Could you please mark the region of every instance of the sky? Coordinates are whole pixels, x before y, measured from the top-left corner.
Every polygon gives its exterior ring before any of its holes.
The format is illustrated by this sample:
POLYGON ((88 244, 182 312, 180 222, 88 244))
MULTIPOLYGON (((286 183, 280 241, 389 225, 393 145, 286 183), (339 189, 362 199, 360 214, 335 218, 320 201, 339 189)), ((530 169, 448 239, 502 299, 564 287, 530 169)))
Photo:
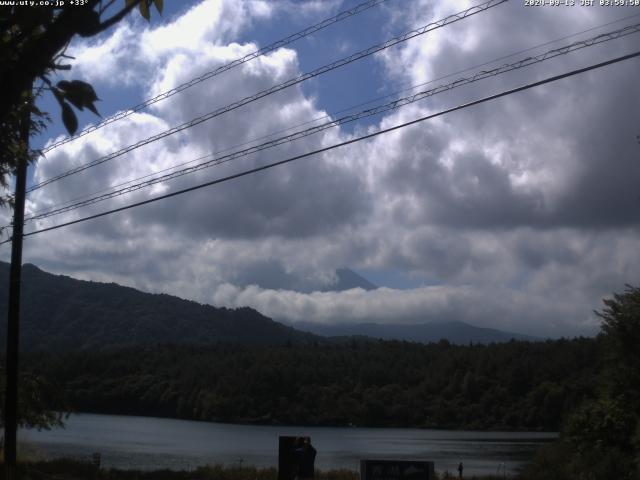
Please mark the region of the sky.
MULTIPOLYGON (((162 292, 218 306, 250 306, 279 321, 411 323, 454 320, 549 338, 596 334, 602 299, 640 282, 640 97, 637 86, 640 62, 637 58, 465 109, 282 166, 116 214, 25 238, 23 260, 53 273, 132 286, 148 292, 162 292), (329 291, 339 268, 350 268, 381 287, 375 290, 329 291)), ((640 7, 527 6, 522 0, 512 0, 262 99, 28 194, 27 215, 215 152, 238 150, 314 125, 313 120, 355 112, 578 41, 640 22, 640 7)), ((81 79, 92 83, 101 99, 96 105, 103 117, 116 113, 360 3, 352 0, 213 0, 188 2, 168 1, 163 17, 154 12, 149 24, 136 13, 96 39, 74 39, 67 53, 74 57, 72 70, 59 79, 81 79)), ((439 0, 387 0, 374 8, 203 82, 139 112, 48 152, 29 172, 30 182, 39 182, 368 47, 473 6, 478 2, 439 0)), ((474 83, 362 121, 332 129, 111 200, 26 225, 26 232, 140 201, 371 133, 511 88, 636 51, 640 34, 634 34, 474 83)), ((57 106, 46 95, 39 102, 54 118, 45 135, 31 141, 44 146, 65 137, 57 106)), ((100 121, 91 113, 82 113, 81 126, 100 121)), ((0 258, 8 261, 10 248, 0 246, 0 258)), ((2 209, 0 222, 8 224, 11 212, 2 209)))

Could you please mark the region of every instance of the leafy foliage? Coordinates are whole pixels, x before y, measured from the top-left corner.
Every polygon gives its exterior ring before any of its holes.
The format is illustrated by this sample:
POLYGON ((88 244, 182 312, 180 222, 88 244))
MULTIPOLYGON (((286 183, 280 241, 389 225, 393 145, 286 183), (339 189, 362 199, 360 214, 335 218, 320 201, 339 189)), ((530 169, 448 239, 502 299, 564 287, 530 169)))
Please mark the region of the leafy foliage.
MULTIPOLYGON (((18 383, 19 387, 18 398, 19 426, 40 429, 49 429, 56 426, 62 426, 66 415, 63 411, 67 409, 66 404, 62 401, 60 388, 43 376, 33 372, 22 372, 18 383)), ((0 369, 0 427, 4 418, 2 412, 5 402, 5 374, 4 369, 0 369)))
POLYGON ((81 111, 86 107, 98 116, 99 114, 93 102, 99 100, 92 86, 87 83, 76 79, 71 81, 62 81, 58 82, 57 87, 52 87, 52 91, 62 110, 62 119, 65 127, 71 135, 75 134, 78 126, 77 118, 69 104, 70 103, 75 107, 81 111))
POLYGON ((559 443, 546 448, 531 466, 525 478, 575 479, 640 479, 640 369, 640 352, 638 348, 640 337, 640 288, 628 286, 624 292, 604 301, 605 308, 597 313, 602 319, 601 332, 599 340, 602 345, 603 366, 597 379, 597 396, 585 401, 566 418, 559 443))
POLYGON ((602 337, 606 344, 606 360, 608 368, 602 380, 607 393, 613 398, 624 397, 626 403, 635 406, 635 414, 640 414, 640 347, 640 288, 628 286, 623 294, 615 294, 613 298, 604 300, 605 308, 600 312, 596 312, 602 319, 602 337))
MULTIPOLYGON (((71 58, 64 53, 73 36, 92 37, 113 26, 137 6, 145 19, 151 18, 149 6, 153 4, 161 14, 163 6, 163 0, 126 0, 121 8, 111 15, 107 13, 114 5, 114 1, 88 0, 81 5, 63 2, 58 5, 40 5, 53 2, 36 2, 28 7, 20 5, 0 7, 0 100, 0 186, 7 187, 7 176, 15 171, 19 160, 34 161, 41 154, 36 150, 27 151, 22 138, 21 126, 28 117, 30 134, 41 132, 50 120, 49 115, 34 107, 34 100, 45 91, 50 91, 60 104, 62 120, 68 132, 73 135, 78 127, 78 120, 71 105, 80 110, 86 108, 98 115, 94 102, 98 99, 91 85, 80 80, 60 81, 54 87, 50 77, 59 71, 71 70, 71 65, 63 62, 71 58)), ((0 206, 11 199, 6 197, 0 197, 0 206)))

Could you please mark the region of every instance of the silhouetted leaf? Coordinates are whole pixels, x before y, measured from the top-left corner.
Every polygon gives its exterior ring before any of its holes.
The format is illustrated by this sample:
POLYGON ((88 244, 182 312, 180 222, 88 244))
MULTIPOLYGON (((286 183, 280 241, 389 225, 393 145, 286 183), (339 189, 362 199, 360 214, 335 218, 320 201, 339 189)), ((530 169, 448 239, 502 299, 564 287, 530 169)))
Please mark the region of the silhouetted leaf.
POLYGON ((57 85, 63 92, 66 99, 78 109, 83 110, 85 106, 98 115, 99 115, 93 104, 98 98, 93 88, 89 83, 78 80, 73 80, 71 81, 60 81, 57 85))
POLYGON ((85 37, 94 35, 100 27, 100 17, 99 12, 92 10, 86 12, 86 16, 84 17, 84 21, 78 24, 77 31, 79 35, 85 37))
POLYGON ((53 94, 56 99, 61 106, 64 104, 64 92, 57 88, 53 88, 52 91, 53 94))
POLYGON ((150 16, 149 5, 146 0, 142 0, 139 5, 140 12, 143 17, 147 20, 150 20, 150 16))
POLYGON ((78 80, 74 80, 70 82, 74 89, 81 91, 86 102, 92 102, 98 100, 97 94, 96 94, 94 89, 91 84, 78 80))
POLYGON ((80 80, 73 80, 69 82, 62 81, 58 83, 58 87, 68 91, 78 92, 86 102, 92 102, 98 100, 98 98, 91 84, 80 80))
POLYGON ((94 105, 92 104, 94 103, 87 103, 86 107, 96 115, 99 116, 101 116, 94 105))
POLYGON ((73 105, 77 108, 82 111, 84 108, 83 102, 81 97, 80 97, 76 94, 72 92, 64 92, 64 97, 73 105))
POLYGON ((162 14, 164 1, 162 0, 154 0, 154 3, 156 8, 160 14, 162 14))
POLYGON ((39 108, 32 104, 31 103, 29 107, 31 112, 32 113, 38 116, 43 116, 43 113, 39 108))
POLYGON ((62 105, 62 119, 65 126, 70 135, 74 135, 77 130, 78 125, 78 121, 76 116, 69 104, 65 102, 62 105))

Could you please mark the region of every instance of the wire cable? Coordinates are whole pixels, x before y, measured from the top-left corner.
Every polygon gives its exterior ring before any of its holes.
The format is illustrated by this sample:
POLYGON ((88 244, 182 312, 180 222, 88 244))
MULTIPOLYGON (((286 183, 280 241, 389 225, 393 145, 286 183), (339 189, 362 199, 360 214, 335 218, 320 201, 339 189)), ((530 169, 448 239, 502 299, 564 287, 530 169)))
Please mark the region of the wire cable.
POLYGON ((106 162, 143 146, 197 125, 262 98, 351 63, 421 35, 472 16, 504 3, 509 0, 489 0, 483 3, 446 17, 440 20, 410 31, 386 41, 363 50, 279 84, 203 115, 192 120, 155 135, 107 155, 40 182, 27 189, 27 193, 32 192, 49 184, 106 162))
POLYGON ((119 112, 106 118, 96 125, 91 125, 85 128, 77 135, 65 138, 42 149, 42 153, 46 153, 60 146, 90 133, 116 121, 123 119, 156 103, 172 96, 222 73, 297 41, 321 30, 329 26, 359 14, 388 0, 368 0, 338 14, 264 47, 251 53, 220 66, 174 88, 159 94, 136 105, 127 110, 119 112))
MULTIPOLYGON (((441 93, 491 77, 536 64, 550 59, 632 34, 640 32, 640 24, 626 26, 611 32, 604 33, 592 38, 580 41, 548 51, 533 57, 527 57, 516 62, 502 65, 494 69, 481 71, 469 77, 462 77, 453 82, 427 90, 369 109, 331 121, 313 127, 226 155, 180 170, 153 178, 143 182, 137 183, 99 195, 68 205, 56 207, 27 217, 25 221, 39 220, 71 211, 129 193, 170 180, 243 157, 309 136, 331 128, 372 116, 391 111, 441 93)), ((213 153, 188 162, 189 164, 217 154, 213 153)))
MULTIPOLYGON (((636 52, 554 76, 495 94, 410 121, 326 147, 309 152, 231 175, 150 199, 74 220, 23 234, 23 238, 69 226, 152 203, 161 200, 173 197, 266 170, 298 160, 329 151, 375 137, 457 111, 546 84, 640 56, 640 50, 636 52)), ((11 238, 0 243, 0 245, 10 242, 11 238)))
POLYGON ((367 100, 351 106, 314 118, 293 126, 289 127, 218 150, 216 152, 198 157, 189 161, 180 163, 139 177, 124 181, 118 184, 76 197, 49 207, 36 210, 32 215, 37 215, 55 209, 72 204, 79 201, 135 183, 150 177, 192 164, 198 161, 230 151, 268 138, 272 138, 281 133, 287 132, 322 120, 329 119, 339 114, 347 112, 363 106, 372 104, 383 99, 390 98, 402 93, 414 90, 421 87, 432 84, 438 81, 507 59, 523 53, 526 53, 551 44, 605 27, 626 20, 640 16, 639 13, 619 18, 615 20, 577 32, 506 55, 454 72, 447 74, 419 84, 415 84, 388 94, 367 100))

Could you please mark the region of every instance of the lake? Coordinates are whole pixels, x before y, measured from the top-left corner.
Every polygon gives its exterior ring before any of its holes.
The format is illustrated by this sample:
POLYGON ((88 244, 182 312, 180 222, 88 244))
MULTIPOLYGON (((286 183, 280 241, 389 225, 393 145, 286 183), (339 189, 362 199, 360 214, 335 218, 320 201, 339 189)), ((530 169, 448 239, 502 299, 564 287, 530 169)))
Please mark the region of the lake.
POLYGON ((78 457, 88 459, 94 451, 102 454, 102 467, 128 469, 191 469, 205 464, 250 465, 261 467, 277 467, 278 455, 278 439, 279 435, 310 436, 318 453, 315 465, 321 469, 345 468, 359 470, 359 459, 380 458, 434 460, 436 470, 454 472, 460 460, 465 464, 465 475, 497 473, 498 469, 513 473, 525 462, 529 460, 540 445, 555 438, 556 433, 522 432, 479 432, 391 428, 387 429, 369 428, 291 427, 225 424, 144 417, 86 414, 77 414, 69 417, 65 428, 48 431, 21 430, 19 434, 20 447, 47 458, 62 457, 78 457))

